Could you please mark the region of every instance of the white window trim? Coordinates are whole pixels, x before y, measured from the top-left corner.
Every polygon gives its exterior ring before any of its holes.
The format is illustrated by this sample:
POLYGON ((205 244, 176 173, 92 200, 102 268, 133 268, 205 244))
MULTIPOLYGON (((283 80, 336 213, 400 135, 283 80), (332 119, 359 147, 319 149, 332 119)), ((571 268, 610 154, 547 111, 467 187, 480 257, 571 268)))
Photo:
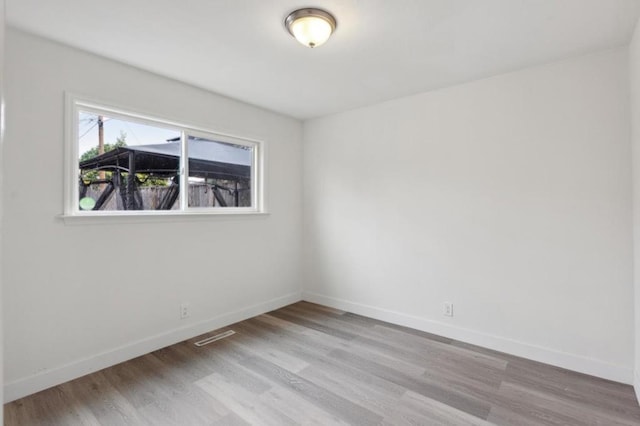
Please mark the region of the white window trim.
POLYGON ((172 220, 187 217, 197 217, 261 215, 268 214, 265 208, 265 175, 264 171, 265 155, 265 143, 260 140, 224 133, 167 119, 156 114, 147 114, 138 112, 131 108, 122 107, 65 91, 65 113, 64 212, 60 217, 67 223, 86 221, 94 223, 110 223, 114 220, 122 222, 143 222, 147 219, 172 220), (155 126, 176 129, 184 135, 202 137, 228 143, 253 146, 253 165, 251 169, 252 195, 252 207, 187 207, 186 202, 186 191, 182 190, 187 184, 183 176, 188 176, 188 162, 186 158, 187 144, 182 141, 182 150, 180 170, 181 180, 181 210, 175 210, 81 211, 78 206, 79 189, 77 181, 79 173, 78 160, 78 119, 80 110, 128 119, 155 126))

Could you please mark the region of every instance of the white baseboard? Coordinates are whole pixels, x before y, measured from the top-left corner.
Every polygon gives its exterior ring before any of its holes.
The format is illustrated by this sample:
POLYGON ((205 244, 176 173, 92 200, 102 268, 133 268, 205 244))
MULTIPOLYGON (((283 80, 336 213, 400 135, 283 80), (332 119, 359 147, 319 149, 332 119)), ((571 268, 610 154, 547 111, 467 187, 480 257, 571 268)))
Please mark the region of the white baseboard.
POLYGON ((634 372, 634 388, 637 400, 640 405, 640 371, 636 370, 634 372))
POLYGON ((301 294, 297 292, 238 310, 220 315, 204 321, 171 330, 89 357, 77 360, 65 365, 59 366, 28 377, 9 382, 4 385, 4 402, 6 403, 85 375, 134 358, 196 336, 282 307, 301 300, 301 294))
POLYGON ((153 336, 89 357, 24 378, 4 384, 4 402, 6 403, 82 376, 151 352, 196 336, 276 309, 303 300, 351 312, 372 318, 424 331, 533 360, 627 384, 634 384, 639 402, 640 402, 640 370, 634 373, 632 369, 581 356, 558 351, 492 335, 394 311, 308 292, 297 292, 238 310, 220 315, 210 319, 153 336))
MULTIPOLYGON (((444 323, 402 313, 309 292, 303 292, 302 299, 311 302, 358 314, 372 318, 420 330, 438 335, 540 362, 622 383, 629 384, 633 383, 634 374, 632 369, 598 360, 534 345, 473 330, 454 326, 444 323)), ((640 392, 640 377, 636 375, 636 389, 640 392)))

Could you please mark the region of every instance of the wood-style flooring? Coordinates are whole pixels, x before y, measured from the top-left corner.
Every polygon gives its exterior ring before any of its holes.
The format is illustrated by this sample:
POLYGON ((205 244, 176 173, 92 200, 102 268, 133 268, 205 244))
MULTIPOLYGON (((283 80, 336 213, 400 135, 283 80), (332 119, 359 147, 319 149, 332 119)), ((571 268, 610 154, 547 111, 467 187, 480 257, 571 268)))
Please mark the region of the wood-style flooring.
POLYGON ((211 333, 235 329, 235 335, 202 347, 195 347, 194 342, 208 335, 180 343, 7 404, 4 409, 5 425, 347 425, 640 425, 640 411, 632 387, 495 352, 437 336, 305 302, 301 302, 211 333))

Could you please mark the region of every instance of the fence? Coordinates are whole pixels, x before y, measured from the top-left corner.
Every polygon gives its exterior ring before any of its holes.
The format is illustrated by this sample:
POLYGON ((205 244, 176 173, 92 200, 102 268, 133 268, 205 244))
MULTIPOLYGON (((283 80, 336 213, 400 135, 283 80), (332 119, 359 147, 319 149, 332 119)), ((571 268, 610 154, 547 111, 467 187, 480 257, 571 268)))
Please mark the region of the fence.
MULTIPOLYGON (((247 184, 238 183, 236 188, 236 183, 232 181, 218 181, 214 184, 196 183, 190 183, 188 186, 188 202, 190 207, 219 207, 223 205, 220 200, 228 206, 236 206, 236 192, 237 194, 239 207, 246 207, 251 206, 251 191, 247 184), (214 187, 218 187, 218 195, 219 199, 216 199, 214 187)), ((156 210, 165 196, 170 190, 170 186, 141 186, 137 188, 142 202, 143 210, 156 210)), ((122 197, 120 189, 116 189, 104 204, 101 210, 124 210, 122 197)), ((88 187, 85 196, 97 200, 104 189, 104 184, 95 184, 88 187)), ((180 202, 176 201, 170 210, 177 210, 180 202)))

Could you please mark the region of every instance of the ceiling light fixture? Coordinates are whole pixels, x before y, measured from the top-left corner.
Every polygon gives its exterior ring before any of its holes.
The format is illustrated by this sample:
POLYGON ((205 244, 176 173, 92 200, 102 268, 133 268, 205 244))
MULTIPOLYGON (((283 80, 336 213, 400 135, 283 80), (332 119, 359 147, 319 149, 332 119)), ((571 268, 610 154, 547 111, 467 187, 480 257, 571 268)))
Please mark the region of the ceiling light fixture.
POLYGON ((302 44, 308 47, 313 48, 321 45, 327 41, 336 27, 336 20, 331 14, 323 10, 315 8, 303 8, 295 11, 288 15, 284 22, 286 27, 290 34, 298 40, 302 44))

